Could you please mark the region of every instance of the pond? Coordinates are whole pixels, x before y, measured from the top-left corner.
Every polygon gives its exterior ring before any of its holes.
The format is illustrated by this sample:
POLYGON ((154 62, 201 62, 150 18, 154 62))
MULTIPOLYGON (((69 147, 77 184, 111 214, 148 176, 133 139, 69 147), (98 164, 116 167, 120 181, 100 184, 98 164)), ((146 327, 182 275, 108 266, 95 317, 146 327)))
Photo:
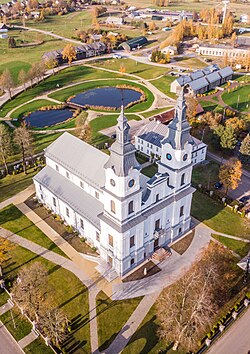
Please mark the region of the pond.
POLYGON ((70 102, 78 104, 83 106, 87 105, 92 106, 97 106, 110 107, 119 108, 121 105, 123 95, 123 103, 125 107, 130 103, 139 100, 142 94, 140 92, 130 89, 125 88, 123 89, 115 87, 100 87, 102 88, 97 88, 86 91, 78 94, 74 97, 70 99, 70 102))
POLYGON ((26 123, 32 127, 41 128, 48 126, 51 126, 64 121, 72 117, 74 115, 73 114, 72 110, 68 109, 56 109, 54 110, 38 110, 33 112, 28 116, 25 117, 26 123))

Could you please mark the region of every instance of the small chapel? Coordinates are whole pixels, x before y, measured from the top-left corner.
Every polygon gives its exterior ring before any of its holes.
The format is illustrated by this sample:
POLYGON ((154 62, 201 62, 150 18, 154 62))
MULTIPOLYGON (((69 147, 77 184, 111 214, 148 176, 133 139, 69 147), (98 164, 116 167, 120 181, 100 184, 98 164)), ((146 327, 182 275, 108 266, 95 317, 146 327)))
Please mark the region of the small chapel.
POLYGON ((136 149, 131 142, 129 125, 122 106, 117 120, 116 131, 116 138, 110 149, 110 156, 76 137, 66 132, 45 149, 46 166, 34 178, 37 199, 64 220, 66 224, 70 225, 79 233, 79 237, 85 237, 88 243, 97 249, 102 260, 115 270, 118 276, 123 276, 148 258, 158 249, 169 244, 180 237, 189 230, 191 221, 190 212, 194 189, 191 185, 192 165, 192 140, 190 134, 190 126, 186 118, 186 105, 183 89, 176 102, 174 118, 168 126, 168 132, 162 141, 162 153, 158 165, 158 171, 151 179, 141 173, 141 167, 136 158, 136 149))

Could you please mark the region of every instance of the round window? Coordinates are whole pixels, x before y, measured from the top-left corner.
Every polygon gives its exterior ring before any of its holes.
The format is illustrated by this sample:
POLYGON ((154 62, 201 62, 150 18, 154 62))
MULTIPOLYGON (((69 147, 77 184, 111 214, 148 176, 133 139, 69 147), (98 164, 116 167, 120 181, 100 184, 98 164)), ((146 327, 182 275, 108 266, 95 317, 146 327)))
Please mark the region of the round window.
POLYGON ((188 155, 186 154, 184 154, 183 159, 183 161, 186 161, 188 157, 188 155))
POLYGON ((110 184, 114 187, 116 184, 114 180, 112 179, 110 179, 110 184))
POLYGON ((135 180, 133 179, 131 179, 128 184, 130 186, 128 187, 133 187, 135 183, 135 180))
POLYGON ((169 153, 167 153, 166 156, 167 159, 170 160, 172 159, 172 155, 169 153))

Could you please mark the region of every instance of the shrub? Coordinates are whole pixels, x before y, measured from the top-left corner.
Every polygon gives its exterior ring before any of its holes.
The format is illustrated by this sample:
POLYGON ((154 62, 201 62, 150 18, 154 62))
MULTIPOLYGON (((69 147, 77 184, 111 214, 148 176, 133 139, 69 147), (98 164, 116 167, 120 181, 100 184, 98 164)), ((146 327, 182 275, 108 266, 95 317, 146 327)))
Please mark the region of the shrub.
POLYGON ((74 228, 70 225, 66 225, 66 231, 69 233, 73 233, 74 232, 74 228))

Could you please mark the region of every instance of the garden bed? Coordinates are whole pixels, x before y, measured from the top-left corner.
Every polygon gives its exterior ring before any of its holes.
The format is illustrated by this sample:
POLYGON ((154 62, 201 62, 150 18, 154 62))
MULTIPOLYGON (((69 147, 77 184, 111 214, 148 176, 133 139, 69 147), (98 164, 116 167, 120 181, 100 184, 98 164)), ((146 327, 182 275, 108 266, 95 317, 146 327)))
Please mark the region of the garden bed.
POLYGON ((155 274, 156 274, 161 271, 161 267, 160 269, 155 263, 154 264, 151 260, 144 264, 139 268, 129 275, 122 280, 124 282, 126 282, 138 280, 145 278, 146 278, 155 274), (144 271, 145 267, 147 269, 147 273, 148 274, 144 275, 144 271))

